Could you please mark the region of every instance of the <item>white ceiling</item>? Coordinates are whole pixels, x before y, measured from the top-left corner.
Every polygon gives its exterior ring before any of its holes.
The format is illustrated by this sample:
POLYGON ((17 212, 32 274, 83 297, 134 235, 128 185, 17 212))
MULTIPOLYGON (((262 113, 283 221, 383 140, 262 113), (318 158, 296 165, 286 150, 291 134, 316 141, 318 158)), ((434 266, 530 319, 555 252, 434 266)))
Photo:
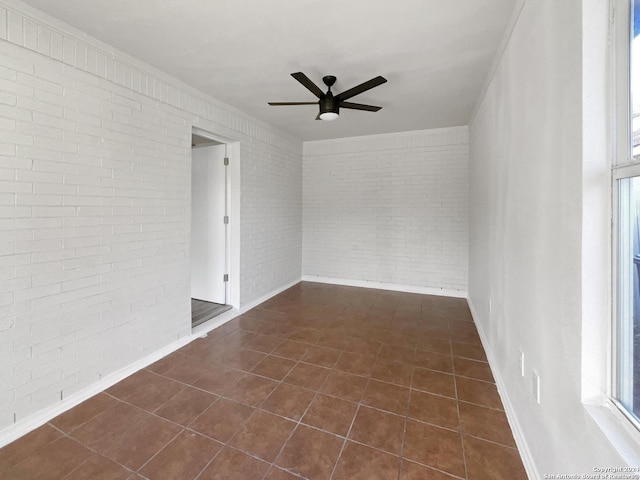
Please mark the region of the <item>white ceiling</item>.
POLYGON ((25 0, 30 4, 105 42, 146 62, 223 101, 305 140, 312 140, 466 125, 485 81, 516 0, 122 0, 25 0), (381 74, 389 82, 355 97, 349 101, 383 106, 377 113, 341 109, 339 119, 333 122, 315 121, 318 106, 269 107, 267 101, 314 101, 315 97, 289 74, 301 70, 325 91, 321 76, 334 74, 338 79, 332 90, 336 94, 381 74))

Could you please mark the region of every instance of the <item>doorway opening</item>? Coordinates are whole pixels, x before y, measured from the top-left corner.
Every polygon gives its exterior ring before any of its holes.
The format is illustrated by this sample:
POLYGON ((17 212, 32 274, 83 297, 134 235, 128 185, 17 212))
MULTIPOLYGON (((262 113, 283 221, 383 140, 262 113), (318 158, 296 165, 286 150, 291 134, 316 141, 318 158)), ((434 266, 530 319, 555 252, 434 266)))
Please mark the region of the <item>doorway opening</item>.
POLYGON ((191 243, 190 248, 191 280, 191 298, 192 328, 197 326, 233 308, 229 299, 229 157, 229 148, 227 144, 201 133, 192 132, 191 217, 191 243))

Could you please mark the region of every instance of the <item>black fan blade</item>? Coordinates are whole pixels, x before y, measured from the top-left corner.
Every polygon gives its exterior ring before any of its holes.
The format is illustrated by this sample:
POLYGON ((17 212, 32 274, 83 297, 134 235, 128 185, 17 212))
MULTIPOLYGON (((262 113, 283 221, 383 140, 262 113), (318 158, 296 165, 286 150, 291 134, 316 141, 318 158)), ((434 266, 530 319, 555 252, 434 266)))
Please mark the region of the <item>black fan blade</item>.
POLYGON ((320 115, 320 114, 319 112, 315 119, 316 120, 321 120, 320 115))
POLYGON ((375 112, 379 111, 382 107, 362 104, 357 103, 345 102, 340 102, 339 105, 342 108, 368 111, 375 112))
POLYGON ((345 100, 373 88, 378 86, 387 82, 386 78, 379 76, 350 89, 343 92, 334 97, 340 101, 345 100))
POLYGON ((324 92, 312 81, 302 72, 298 72, 290 74, 294 78, 320 99, 324 98, 324 92))
POLYGON ((300 105, 316 105, 319 103, 317 102, 268 102, 269 105, 274 106, 281 106, 300 105))

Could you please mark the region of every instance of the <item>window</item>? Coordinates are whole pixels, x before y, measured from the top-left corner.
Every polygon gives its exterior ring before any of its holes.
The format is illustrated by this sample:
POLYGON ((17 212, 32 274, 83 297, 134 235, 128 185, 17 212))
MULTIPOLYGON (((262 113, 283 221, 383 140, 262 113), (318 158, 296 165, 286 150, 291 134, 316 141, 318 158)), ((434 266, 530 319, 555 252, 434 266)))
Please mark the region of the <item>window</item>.
POLYGON ((616 367, 616 399, 626 411, 636 419, 640 419, 640 281, 640 177, 618 178, 618 313, 616 348, 617 356, 616 367))
POLYGON ((617 74, 616 89, 617 121, 616 158, 613 170, 614 188, 616 193, 615 256, 616 273, 615 277, 616 309, 614 332, 614 364, 612 398, 618 406, 636 426, 640 427, 640 0, 620 0, 618 7, 624 14, 619 16, 627 21, 617 23, 617 74), (621 23, 626 28, 620 28, 621 23))
POLYGON ((634 161, 640 160, 640 58, 640 0, 632 0, 630 3, 630 34, 629 65, 628 70, 630 74, 630 84, 629 93, 631 117, 631 133, 632 157, 634 161))

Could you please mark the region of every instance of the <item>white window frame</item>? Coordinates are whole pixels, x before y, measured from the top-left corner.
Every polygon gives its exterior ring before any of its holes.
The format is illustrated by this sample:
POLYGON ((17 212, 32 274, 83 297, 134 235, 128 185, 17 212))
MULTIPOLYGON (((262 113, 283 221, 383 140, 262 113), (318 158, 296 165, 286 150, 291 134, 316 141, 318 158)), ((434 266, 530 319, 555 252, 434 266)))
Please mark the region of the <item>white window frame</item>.
MULTIPOLYGON (((640 442, 640 422, 617 399, 620 388, 619 380, 620 376, 620 329, 628 327, 619 325, 623 314, 621 310, 628 302, 619 301, 623 293, 619 286, 624 272, 620 272, 620 251, 621 241, 619 237, 620 199, 622 193, 619 187, 621 180, 640 176, 640 161, 634 161, 632 154, 630 96, 630 46, 632 38, 631 32, 632 24, 630 5, 632 0, 612 0, 611 59, 613 108, 612 109, 612 145, 613 149, 612 162, 612 205, 613 209, 612 222, 612 311, 610 369, 610 377, 607 390, 608 404, 613 407, 612 411, 617 419, 623 424, 627 434, 633 437, 636 442, 640 442)), ((635 272, 626 272, 627 277, 635 272)))
POLYGON ((610 401, 615 405, 631 424, 640 434, 640 423, 617 398, 625 395, 620 393, 623 388, 630 388, 620 384, 619 379, 623 376, 628 377, 632 372, 620 372, 623 367, 620 362, 620 348, 632 348, 632 344, 621 345, 621 341, 626 337, 631 340, 632 334, 627 323, 621 324, 621 319, 628 318, 631 313, 621 311, 627 308, 630 303, 628 299, 619 300, 627 293, 626 289, 619 288, 623 275, 627 277, 627 283, 635 274, 633 265, 625 265, 625 271, 619 270, 622 265, 620 260, 622 256, 629 258, 629 252, 621 252, 622 243, 618 234, 620 226, 619 219, 621 214, 629 215, 626 211, 622 211, 620 207, 625 207, 627 203, 622 197, 626 193, 620 189, 620 180, 640 177, 640 164, 636 164, 618 168, 614 168, 612 173, 614 198, 613 202, 614 208, 613 225, 613 258, 614 290, 612 320, 612 333, 611 363, 612 369, 611 373, 610 388, 608 394, 610 401))

